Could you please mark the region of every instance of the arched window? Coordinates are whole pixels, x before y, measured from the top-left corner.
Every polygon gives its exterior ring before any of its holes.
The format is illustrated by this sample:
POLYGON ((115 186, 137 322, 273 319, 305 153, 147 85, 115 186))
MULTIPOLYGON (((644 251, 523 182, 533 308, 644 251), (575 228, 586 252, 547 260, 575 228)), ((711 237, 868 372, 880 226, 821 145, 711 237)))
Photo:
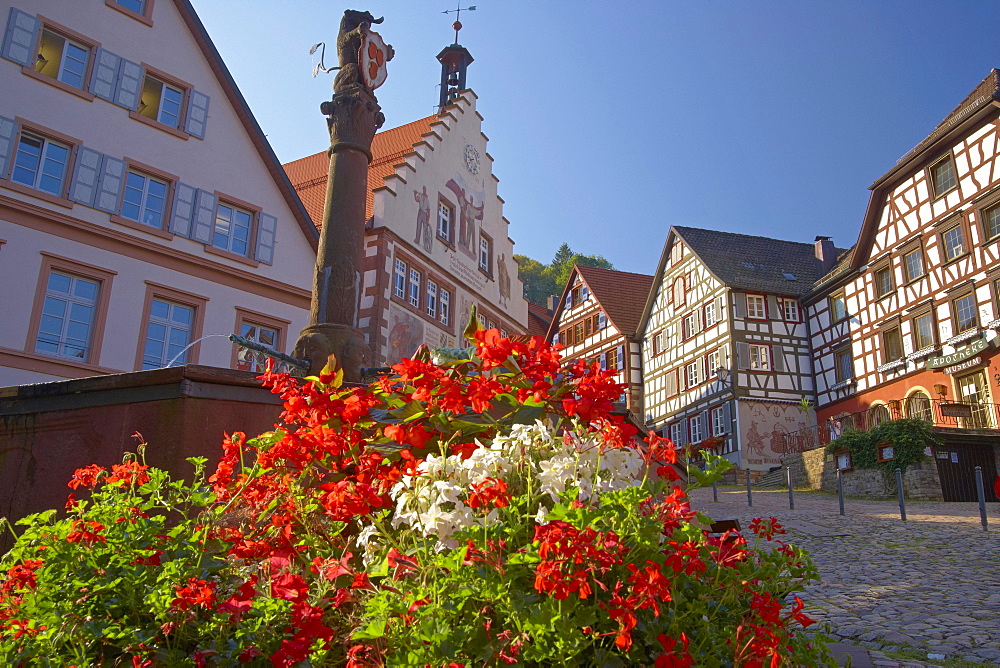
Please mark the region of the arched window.
POLYGON ((925 392, 921 390, 916 390, 905 399, 904 406, 904 415, 908 418, 914 418, 929 422, 933 421, 932 405, 929 395, 925 392))
POLYGON ((883 422, 890 420, 891 418, 888 408, 885 404, 878 404, 870 407, 867 412, 868 424, 869 429, 873 428, 883 422))

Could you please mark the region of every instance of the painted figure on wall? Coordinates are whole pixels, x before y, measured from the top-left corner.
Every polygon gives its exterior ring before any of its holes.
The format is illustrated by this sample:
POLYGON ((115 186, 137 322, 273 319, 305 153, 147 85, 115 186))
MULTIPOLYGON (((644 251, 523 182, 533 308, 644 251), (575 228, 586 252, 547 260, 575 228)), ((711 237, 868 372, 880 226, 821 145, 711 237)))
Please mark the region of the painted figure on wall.
POLYGON ((424 325, 420 318, 401 310, 391 309, 392 326, 389 333, 386 363, 390 365, 398 363, 404 358, 409 358, 424 340, 424 325))
POLYGON ((746 446, 749 453, 758 456, 763 456, 765 447, 763 437, 757 430, 757 422, 751 422, 750 427, 747 433, 746 446))
POLYGON ((484 193, 465 188, 464 181, 459 175, 447 181, 446 186, 456 197, 459 215, 459 225, 458 246, 466 255, 475 260, 476 256, 476 250, 473 246, 478 235, 476 221, 482 221, 484 214, 484 205, 475 203, 477 199, 482 202, 484 198, 484 193))
POLYGON ((505 255, 501 254, 497 263, 498 269, 498 284, 500 295, 500 302, 501 306, 510 301, 511 291, 511 285, 510 276, 506 264, 505 255))
POLYGON ((430 253, 433 248, 433 232, 430 224, 431 212, 430 198, 427 192, 426 185, 421 191, 413 190, 414 200, 418 203, 418 207, 416 227, 416 235, 414 239, 414 243, 422 246, 426 252, 430 253))

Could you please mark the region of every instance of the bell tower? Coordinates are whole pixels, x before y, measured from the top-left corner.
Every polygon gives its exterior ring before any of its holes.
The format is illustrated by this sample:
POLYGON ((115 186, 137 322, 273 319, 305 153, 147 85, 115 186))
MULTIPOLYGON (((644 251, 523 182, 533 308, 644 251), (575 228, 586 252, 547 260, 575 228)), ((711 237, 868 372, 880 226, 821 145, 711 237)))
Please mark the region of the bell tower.
MULTIPOLYGON (((439 105, 439 112, 462 91, 466 89, 466 80, 467 68, 474 60, 469 51, 458 43, 462 23, 457 19, 452 26, 455 31, 455 40, 453 44, 446 47, 436 56, 442 66, 441 75, 439 105)), ((475 5, 464 9, 468 11, 475 10, 475 5)), ((457 10, 449 10, 449 13, 457 10)))

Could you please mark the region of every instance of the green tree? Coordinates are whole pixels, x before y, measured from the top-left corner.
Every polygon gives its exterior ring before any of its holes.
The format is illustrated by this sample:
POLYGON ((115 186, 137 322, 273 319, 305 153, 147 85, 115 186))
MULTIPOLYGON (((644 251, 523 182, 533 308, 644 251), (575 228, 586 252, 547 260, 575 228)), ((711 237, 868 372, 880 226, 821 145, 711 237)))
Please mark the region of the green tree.
POLYGON ((585 255, 574 252, 567 243, 563 243, 557 251, 551 263, 547 265, 523 255, 514 255, 519 264, 519 275, 524 283, 524 294, 527 300, 534 304, 545 306, 549 296, 561 294, 574 265, 595 267, 614 270, 613 264, 600 255, 585 255))

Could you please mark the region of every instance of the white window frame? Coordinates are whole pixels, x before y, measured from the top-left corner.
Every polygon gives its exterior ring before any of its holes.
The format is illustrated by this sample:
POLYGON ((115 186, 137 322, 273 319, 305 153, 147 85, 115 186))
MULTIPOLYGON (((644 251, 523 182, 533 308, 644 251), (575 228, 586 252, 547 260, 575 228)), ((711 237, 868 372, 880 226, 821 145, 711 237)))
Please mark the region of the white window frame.
POLYGON ((197 307, 193 305, 180 303, 154 295, 149 304, 150 311, 146 314, 147 322, 145 338, 142 350, 142 370, 162 368, 173 360, 177 366, 186 364, 190 352, 189 348, 184 350, 191 342, 197 316, 197 307), (150 341, 150 327, 154 324, 159 325, 165 328, 166 332, 158 358, 159 363, 154 366, 148 363, 147 359, 152 359, 147 352, 150 341), (191 318, 186 328, 182 322, 171 319, 171 315, 176 308, 185 309, 191 311, 191 318), (171 333, 176 332, 186 332, 186 337, 184 345, 179 347, 183 350, 170 354, 171 345, 177 348, 178 344, 171 344, 171 333), (164 318, 152 315, 152 310, 156 301, 168 305, 168 315, 164 318))
POLYGON ((670 425, 669 429, 670 433, 670 440, 677 446, 686 444, 685 436, 683 427, 684 425, 683 421, 679 421, 670 425))
POLYGON ((721 368, 721 351, 717 349, 708 353, 707 358, 707 367, 706 374, 708 378, 715 374, 716 369, 721 368))
MULTIPOLYGON (((277 352, 277 347, 281 339, 282 330, 272 325, 265 325, 249 320, 243 320, 240 324, 240 336, 272 350, 277 352), (268 344, 261 340, 263 330, 272 334, 273 345, 268 344)), ((243 370, 254 372, 261 372, 265 371, 268 358, 266 354, 240 347, 237 357, 237 369, 241 361, 249 367, 243 370)))
POLYGON ((765 296, 757 294, 752 294, 748 293, 745 295, 746 301, 746 316, 748 319, 767 320, 766 300, 765 296))
POLYGON ((682 321, 682 325, 684 337, 684 340, 691 338, 699 332, 696 331, 697 323, 697 318, 695 312, 691 312, 683 317, 682 321))
POLYGON ((180 129, 183 119, 186 95, 186 90, 159 77, 147 72, 144 76, 140 97, 140 109, 139 114, 171 128, 180 129), (149 80, 160 86, 155 118, 147 114, 143 110, 151 101, 143 99, 144 95, 153 94, 152 90, 147 91, 149 80), (167 101, 172 107, 176 103, 176 115, 163 103, 167 101), (168 92, 176 94, 180 99, 168 99, 168 92))
POLYGON ((705 305, 704 310, 704 325, 706 329, 717 323, 716 301, 712 301, 705 305))
POLYGON ((406 288, 407 266, 403 260, 396 257, 394 267, 393 295, 402 300, 406 298, 406 288))
POLYGON ((480 232, 479 247, 479 269, 492 276, 492 251, 493 245, 492 240, 486 235, 480 232))
POLYGON ((702 362, 699 358, 685 365, 685 383, 687 389, 691 389, 701 384, 703 380, 701 377, 702 368, 701 370, 702 362))
POLYGON ((782 311, 782 315, 785 321, 790 322, 801 322, 801 315, 798 301, 790 298, 785 298, 781 300, 782 311))
POLYGON ((712 436, 722 436, 728 433, 728 425, 725 424, 725 413, 724 406, 719 406, 712 409, 710 413, 712 426, 712 436))
MULTIPOLYGON (((91 46, 73 39, 43 24, 39 41, 39 55, 40 59, 45 46, 46 33, 64 42, 59 54, 59 59, 56 72, 53 78, 67 85, 81 90, 85 88, 87 71, 92 50, 91 46), (68 56, 71 48, 83 52, 82 65, 82 71, 70 70, 66 65, 67 61, 80 62, 80 58, 68 56), (73 76, 73 80, 66 79, 73 76), (75 81, 78 76, 79 82, 75 81)), ((39 60, 34 68, 42 74, 48 65, 47 61, 39 60)))
POLYGON ((22 129, 15 152, 14 159, 9 178, 13 182, 62 198, 66 188, 68 170, 73 150, 71 145, 52 140, 41 134, 22 129), (34 156, 24 151, 22 147, 26 141, 39 143, 38 150, 37 162, 32 169, 24 165, 22 157, 28 160, 34 160, 34 156), (45 171, 52 166, 58 166, 58 185, 55 190, 43 186, 46 178, 57 178, 51 171, 45 171), (18 179, 18 169, 31 173, 31 180, 18 179), (57 149, 66 152, 61 161, 57 156, 50 155, 50 149, 57 149))
POLYGON ((772 371, 771 356, 770 346, 766 344, 759 344, 749 343, 748 347, 749 369, 755 371, 772 371))
MULTIPOLYGON (((134 169, 128 169, 122 191, 122 201, 120 212, 122 217, 156 229, 163 229, 170 191, 170 183, 160 178, 154 177, 134 169), (161 200, 159 212, 149 201, 158 198, 150 193, 150 183, 159 184, 164 190, 161 200), (134 217, 126 213, 126 205, 135 206, 139 212, 134 217), (138 203, 128 201, 128 196, 130 191, 139 193, 139 199, 138 203), (147 213, 158 213, 156 225, 147 221, 147 213), (143 180, 141 188, 135 188, 131 182, 133 177, 143 180)), ((213 231, 213 246, 215 240, 213 231)))
POLYGON ((698 443, 706 438, 701 432, 702 423, 700 414, 693 416, 688 419, 690 436, 690 443, 698 443))
POLYGON ((438 203, 437 224, 437 236, 450 243, 452 240, 452 236, 454 216, 454 208, 443 199, 439 199, 438 203))
POLYGON ((47 277, 45 292, 35 345, 35 352, 49 356, 78 361, 86 362, 90 357, 100 305, 102 282, 89 277, 79 276, 68 271, 52 269, 47 277), (78 281, 95 285, 93 300, 75 294, 78 281), (68 292, 56 291, 51 285, 54 274, 70 280, 68 292), (70 324, 74 322, 86 325, 85 339, 69 337, 70 324), (89 322, 73 318, 74 306, 90 309, 89 322), (48 318, 60 320, 58 335, 53 331, 42 332, 48 318), (51 301, 62 303, 62 316, 47 312, 51 301), (45 344, 57 346, 55 351, 38 350, 44 334, 47 338, 45 344), (77 352, 68 352, 72 349, 77 352))
POLYGON ((439 287, 438 298, 439 296, 438 319, 443 325, 449 325, 450 313, 450 305, 451 291, 443 287, 439 287))
POLYGON ((252 248, 256 216, 254 212, 234 205, 224 201, 217 202, 212 238, 212 246, 235 254, 244 257, 250 257, 252 248), (241 238, 235 233, 239 230, 245 230, 246 238, 241 238), (245 249, 240 250, 240 245, 245 245, 245 249))
POLYGON ((428 278, 427 282, 426 299, 426 314, 432 318, 436 318, 437 314, 437 302, 438 286, 436 282, 428 278))
POLYGON ((420 308, 421 272, 412 265, 409 269, 409 282, 408 303, 415 308, 420 308))

